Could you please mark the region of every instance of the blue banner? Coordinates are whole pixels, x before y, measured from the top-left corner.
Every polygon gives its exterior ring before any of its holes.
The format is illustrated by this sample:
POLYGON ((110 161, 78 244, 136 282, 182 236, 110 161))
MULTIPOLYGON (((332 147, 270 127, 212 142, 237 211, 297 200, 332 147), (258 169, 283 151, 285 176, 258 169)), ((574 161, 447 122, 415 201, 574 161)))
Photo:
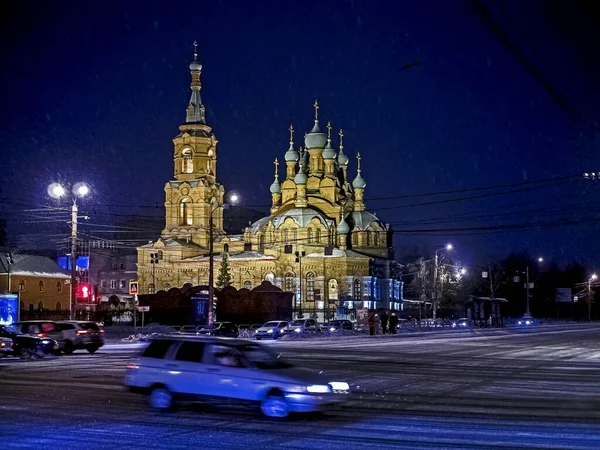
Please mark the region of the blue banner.
POLYGON ((2 293, 0 296, 0 325, 10 325, 19 321, 19 299, 18 294, 8 293, 2 293))

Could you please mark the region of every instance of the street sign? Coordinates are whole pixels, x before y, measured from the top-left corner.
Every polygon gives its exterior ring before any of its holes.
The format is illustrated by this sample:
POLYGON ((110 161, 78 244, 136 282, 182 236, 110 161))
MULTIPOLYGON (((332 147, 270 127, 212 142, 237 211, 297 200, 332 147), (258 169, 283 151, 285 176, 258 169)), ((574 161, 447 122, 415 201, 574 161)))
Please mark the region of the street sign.
POLYGON ((129 294, 132 295, 139 294, 139 288, 138 281, 130 281, 129 284, 129 294))
POLYGON ((138 311, 141 312, 149 312, 150 310, 150 306, 138 306, 138 311))

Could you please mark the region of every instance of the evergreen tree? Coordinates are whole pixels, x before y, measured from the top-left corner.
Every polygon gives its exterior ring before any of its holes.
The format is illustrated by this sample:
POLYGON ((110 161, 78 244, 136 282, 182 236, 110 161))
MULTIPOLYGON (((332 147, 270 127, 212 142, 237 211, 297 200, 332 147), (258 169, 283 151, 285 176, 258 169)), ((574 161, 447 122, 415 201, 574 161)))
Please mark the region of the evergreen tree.
POLYGON ((228 286, 232 284, 232 278, 230 273, 229 262, 229 258, 228 253, 224 252, 222 255, 222 258, 216 283, 216 286, 221 289, 228 286))

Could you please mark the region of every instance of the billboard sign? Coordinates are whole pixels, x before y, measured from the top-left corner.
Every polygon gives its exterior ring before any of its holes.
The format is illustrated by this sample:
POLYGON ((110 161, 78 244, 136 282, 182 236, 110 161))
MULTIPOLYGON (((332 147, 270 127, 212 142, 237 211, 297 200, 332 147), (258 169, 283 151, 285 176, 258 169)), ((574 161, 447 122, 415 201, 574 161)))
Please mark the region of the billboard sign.
POLYGON ((191 297, 192 315, 194 320, 196 324, 201 325, 207 325, 208 323, 209 309, 208 294, 201 294, 200 295, 191 297))
POLYGON ((572 300, 572 292, 571 288, 557 288, 556 291, 555 298, 557 303, 570 303, 572 300))
POLYGON ((0 293, 0 325, 11 325, 19 320, 19 298, 18 294, 14 293, 0 293))

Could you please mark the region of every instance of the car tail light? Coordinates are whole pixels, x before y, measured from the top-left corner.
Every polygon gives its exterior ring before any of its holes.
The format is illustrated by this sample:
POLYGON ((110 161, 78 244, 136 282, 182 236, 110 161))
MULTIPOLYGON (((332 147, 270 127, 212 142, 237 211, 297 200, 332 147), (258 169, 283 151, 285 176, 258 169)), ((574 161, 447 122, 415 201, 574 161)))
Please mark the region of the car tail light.
POLYGON ((129 363, 131 364, 127 364, 126 367, 128 369, 139 369, 139 365, 134 363, 129 363))
POLYGON ((105 331, 102 329, 99 330, 100 333, 104 333, 105 331))
POLYGON ((44 333, 39 333, 38 332, 37 337, 41 338, 45 338, 46 336, 46 334, 44 333))
POLYGON ((78 330, 77 333, 77 335, 87 334, 88 332, 88 330, 78 330))

